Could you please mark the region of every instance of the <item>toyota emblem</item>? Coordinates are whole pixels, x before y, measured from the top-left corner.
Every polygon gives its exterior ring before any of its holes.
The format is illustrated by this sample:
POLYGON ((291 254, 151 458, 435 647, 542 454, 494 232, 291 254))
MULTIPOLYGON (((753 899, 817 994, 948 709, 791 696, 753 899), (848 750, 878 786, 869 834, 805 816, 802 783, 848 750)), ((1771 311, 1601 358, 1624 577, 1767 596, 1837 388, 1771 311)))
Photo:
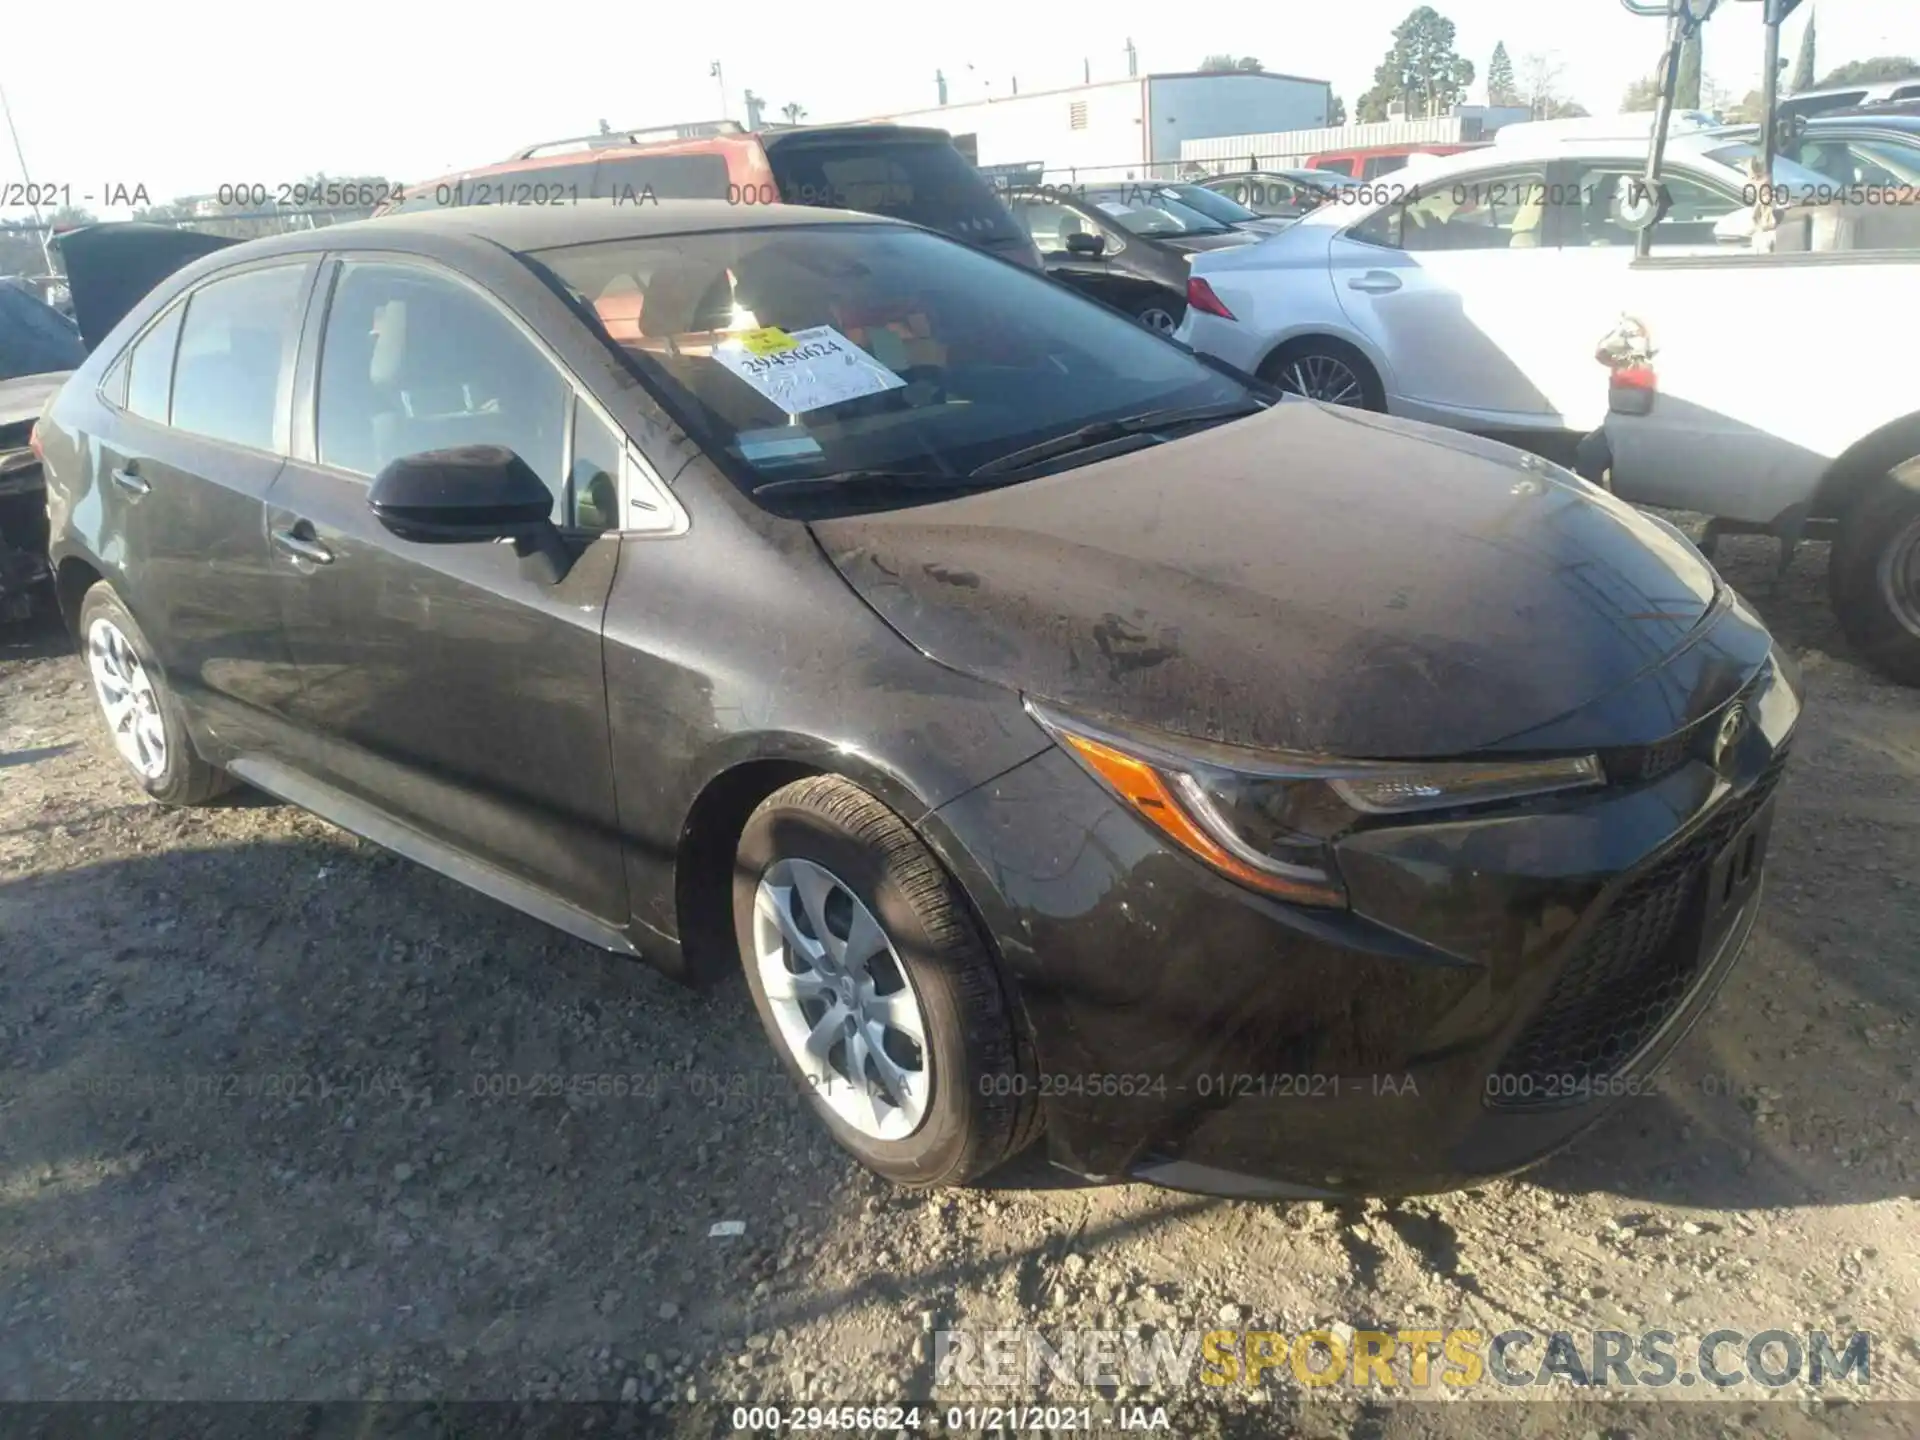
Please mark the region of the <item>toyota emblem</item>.
POLYGON ((1729 707, 1718 728, 1713 749, 1713 765, 1716 770, 1724 771, 1731 754, 1746 731, 1748 720, 1747 712, 1743 704, 1736 702, 1729 707))

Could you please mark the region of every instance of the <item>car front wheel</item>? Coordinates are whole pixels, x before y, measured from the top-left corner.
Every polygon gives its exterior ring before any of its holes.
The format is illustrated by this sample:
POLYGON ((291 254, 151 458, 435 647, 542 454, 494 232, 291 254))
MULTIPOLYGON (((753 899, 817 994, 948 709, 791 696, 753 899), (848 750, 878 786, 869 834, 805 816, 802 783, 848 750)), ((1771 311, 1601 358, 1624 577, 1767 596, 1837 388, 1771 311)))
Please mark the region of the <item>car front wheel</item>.
POLYGON ((149 796, 163 804, 189 806, 205 803, 233 785, 228 775, 203 761, 192 747, 176 697, 170 692, 143 631, 105 581, 95 583, 82 599, 78 620, 79 637, 95 694, 114 748, 149 796))
POLYGON ((734 883, 735 929, 753 1002, 781 1060, 835 1140, 867 1168, 898 1184, 917 1188, 968 1183, 1023 1149, 1037 1128, 1037 1104, 1028 1064, 1001 976, 963 896, 913 829, 870 793, 839 777, 819 776, 792 783, 768 798, 751 817, 739 843, 734 883))
POLYGON ((1842 629, 1869 665, 1903 685, 1920 686, 1920 456, 1896 468, 1852 506, 1843 519, 1830 558, 1829 589, 1842 629))

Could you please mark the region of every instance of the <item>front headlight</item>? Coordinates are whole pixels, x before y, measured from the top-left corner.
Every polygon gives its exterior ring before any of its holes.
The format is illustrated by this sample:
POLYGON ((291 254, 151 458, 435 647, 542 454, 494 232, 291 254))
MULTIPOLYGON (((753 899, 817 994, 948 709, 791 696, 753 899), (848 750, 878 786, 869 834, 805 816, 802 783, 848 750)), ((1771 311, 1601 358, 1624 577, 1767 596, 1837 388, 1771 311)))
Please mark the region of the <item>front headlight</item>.
POLYGON ((1477 806, 1604 784, 1604 771, 1597 755, 1482 762, 1371 762, 1247 749, 1152 733, 1104 720, 1092 722, 1030 699, 1025 704, 1038 723, 1130 809, 1189 853, 1239 883, 1293 903, 1344 908, 1348 900, 1333 861, 1332 843, 1370 817, 1387 817, 1477 806))

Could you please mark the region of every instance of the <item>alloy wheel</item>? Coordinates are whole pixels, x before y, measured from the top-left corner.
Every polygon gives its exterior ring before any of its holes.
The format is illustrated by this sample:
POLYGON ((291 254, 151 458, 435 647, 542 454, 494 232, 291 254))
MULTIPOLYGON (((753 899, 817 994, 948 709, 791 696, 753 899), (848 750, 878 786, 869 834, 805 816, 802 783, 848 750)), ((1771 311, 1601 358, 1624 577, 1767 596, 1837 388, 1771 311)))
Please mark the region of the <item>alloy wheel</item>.
POLYGON ((1161 308, 1154 307, 1141 311, 1137 318, 1145 327, 1158 333, 1171 334, 1178 328, 1176 319, 1171 312, 1161 308))
POLYGON ((1920 638, 1920 519, 1915 519, 1884 549, 1878 568, 1878 577, 1883 597, 1891 613, 1904 628, 1920 638))
POLYGON ((87 657, 97 696, 115 744, 122 757, 143 779, 158 780, 167 770, 168 746, 159 696, 135 648, 120 628, 107 618, 95 618, 88 630, 87 657))
POLYGON ((755 894, 754 929, 756 969, 781 1038, 808 1082, 839 1118, 862 1134, 883 1141, 904 1139, 920 1127, 931 1094, 932 1064, 920 1000, 890 938, 868 908, 843 881, 822 866, 802 859, 779 859, 765 870, 755 894))
POLYGON ((1357 407, 1365 404, 1365 389, 1359 377, 1351 367, 1333 355, 1319 352, 1299 356, 1280 365, 1274 378, 1281 391, 1330 404, 1357 407))

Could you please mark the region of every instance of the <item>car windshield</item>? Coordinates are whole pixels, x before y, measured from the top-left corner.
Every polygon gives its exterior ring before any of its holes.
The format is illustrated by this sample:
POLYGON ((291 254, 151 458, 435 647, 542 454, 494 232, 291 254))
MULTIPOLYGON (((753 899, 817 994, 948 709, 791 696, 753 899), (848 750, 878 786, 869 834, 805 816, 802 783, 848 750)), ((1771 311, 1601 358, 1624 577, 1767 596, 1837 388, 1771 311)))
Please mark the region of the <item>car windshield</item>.
POLYGON ((1168 187, 1164 194, 1207 217, 1229 226, 1261 218, 1256 212, 1226 196, 1193 184, 1182 184, 1168 187))
POLYGON ((1086 199, 1131 233, 1150 238, 1227 234, 1232 229, 1183 204, 1162 191, 1131 188, 1125 191, 1089 194, 1086 199))
POLYGON ((636 238, 535 252, 526 258, 554 275, 595 317, 632 366, 661 393, 681 421, 747 485, 858 472, 900 481, 888 502, 966 483, 972 470, 1092 424, 1163 410, 1256 404, 1248 389, 1125 317, 1045 279, 937 235, 904 227, 834 224, 636 238))
POLYGON ((918 224, 976 243, 1023 248, 1030 242, 990 184, 949 142, 879 138, 770 140, 767 155, 784 202, 876 213, 918 224))

